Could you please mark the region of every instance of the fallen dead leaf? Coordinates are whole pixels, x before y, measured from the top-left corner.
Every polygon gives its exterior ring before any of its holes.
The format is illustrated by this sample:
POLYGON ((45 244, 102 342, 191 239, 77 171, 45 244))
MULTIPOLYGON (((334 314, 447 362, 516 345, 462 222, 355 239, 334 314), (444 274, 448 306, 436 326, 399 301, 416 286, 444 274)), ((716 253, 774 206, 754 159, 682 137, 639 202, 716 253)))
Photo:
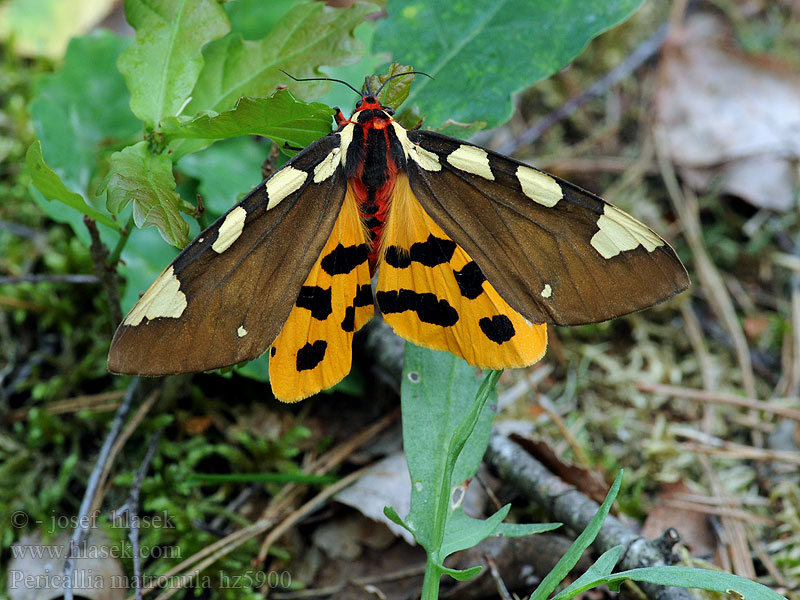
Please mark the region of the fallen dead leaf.
POLYGON ((758 207, 785 211, 795 205, 798 183, 797 161, 800 156, 800 76, 775 59, 748 55, 736 49, 730 29, 721 16, 700 13, 689 17, 684 27, 674 32, 664 50, 660 86, 657 96, 657 121, 666 136, 671 157, 686 182, 702 192, 713 187, 742 198, 758 207))

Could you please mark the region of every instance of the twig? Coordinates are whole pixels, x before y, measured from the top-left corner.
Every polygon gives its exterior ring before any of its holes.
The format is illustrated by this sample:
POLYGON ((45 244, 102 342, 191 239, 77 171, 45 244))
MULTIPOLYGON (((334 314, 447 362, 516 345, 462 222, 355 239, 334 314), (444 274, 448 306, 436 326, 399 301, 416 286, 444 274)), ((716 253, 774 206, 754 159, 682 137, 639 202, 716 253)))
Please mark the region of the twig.
POLYGON ((154 455, 163 430, 163 428, 156 431, 151 440, 148 449, 136 475, 129 497, 121 509, 117 511, 117 515, 128 514, 129 530, 129 536, 132 546, 134 577, 134 586, 137 600, 142 600, 141 585, 142 581, 141 560, 139 542, 139 496, 143 480, 149 468, 150 463, 154 455))
MULTIPOLYGON (((129 438, 138 426, 141 421, 160 396, 160 390, 156 389, 151 392, 140 405, 125 427, 115 441, 109 454, 109 457, 104 466, 99 483, 98 488, 103 488, 108 478, 109 473, 116 457, 129 438)), ((95 514, 103 500, 104 493, 96 494, 91 507, 90 514, 95 514)))
MULTIPOLYGON (((597 511, 599 505, 553 474, 531 456, 520 446, 504 436, 494 433, 490 439, 486 459, 498 472, 503 479, 510 482, 525 496, 540 505, 556 520, 565 523, 568 528, 576 532, 583 530, 597 511)), ((613 516, 608 515, 594 544, 601 553, 620 544, 626 548, 619 562, 619 569, 664 565, 668 563, 664 547, 653 541, 642 538, 613 516)), ((680 588, 660 586, 642 582, 638 584, 652 600, 692 600, 688 591, 680 588)))
POLYGON ((116 413, 110 429, 104 441, 87 484, 76 521, 76 526, 70 541, 69 551, 64 564, 64 600, 73 600, 74 596, 72 587, 73 573, 75 564, 74 553, 85 540, 92 524, 90 508, 98 489, 102 473, 109 458, 112 446, 118 435, 129 412, 139 387, 140 379, 134 377, 116 413))
POLYGON ((495 584, 499 597, 503 600, 513 600, 497 568, 497 566, 493 558, 487 553, 484 557, 489 568, 490 573, 495 584))
MULTIPOLYGON (((119 405, 119 401, 125 394, 124 389, 89 395, 85 395, 49 402, 40 408, 46 413, 52 415, 77 412, 81 410, 98 411, 108 411, 115 410, 119 405)), ((12 411, 5 415, 0 417, 0 422, 8 423, 26 420, 32 408, 25 408, 12 411)))
POLYGON ((107 248, 100 238, 96 222, 88 217, 84 217, 84 222, 89 232, 91 240, 90 251, 93 263, 93 268, 95 275, 102 284, 107 296, 112 324, 115 326, 122 321, 122 314, 120 302, 119 277, 116 268, 116 263, 109 262, 109 253, 107 248))
POLYGON ((572 114, 582 105, 593 98, 600 97, 607 93, 609 89, 628 76, 640 66, 657 53, 667 38, 668 26, 664 23, 656 32, 643 42, 625 59, 616 67, 594 82, 580 94, 570 99, 559 108, 540 119, 520 135, 501 146, 498 151, 503 154, 511 154, 523 146, 531 144, 556 123, 572 114))
POLYGON ((101 282, 95 275, 75 274, 32 274, 23 276, 14 276, 0 277, 0 285, 5 285, 25 283, 59 283, 82 284, 97 284, 101 282))
MULTIPOLYGON (((752 398, 746 398, 730 394, 671 385, 641 382, 636 385, 641 391, 695 400, 715 404, 723 404, 747 408, 773 414, 794 420, 800 421, 800 410, 775 404, 776 398, 771 402, 760 401, 752 398)), ((788 400, 797 401, 796 397, 788 400)))

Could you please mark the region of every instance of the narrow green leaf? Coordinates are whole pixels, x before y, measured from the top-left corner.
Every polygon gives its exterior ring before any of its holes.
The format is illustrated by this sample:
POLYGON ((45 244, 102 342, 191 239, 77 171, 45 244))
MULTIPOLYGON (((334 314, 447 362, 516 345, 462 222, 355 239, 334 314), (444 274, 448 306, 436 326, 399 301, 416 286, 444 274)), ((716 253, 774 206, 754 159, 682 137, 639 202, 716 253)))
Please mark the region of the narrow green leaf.
POLYGON ((176 192, 171 159, 164 154, 154 155, 148 151, 147 142, 142 141, 112 155, 109 175, 106 182, 107 204, 110 211, 118 214, 129 204, 133 203, 133 216, 137 227, 155 226, 165 241, 177 247, 184 247, 188 242, 189 225, 179 213, 180 198, 176 192))
POLYGON ((619 490, 624 472, 620 471, 606 498, 586 528, 577 538, 551 571, 545 577, 530 597, 530 600, 545 600, 568 574, 578 561, 584 552, 591 544, 597 536, 619 490))
POLYGON ((56 173, 48 167, 44 160, 40 141, 36 140, 29 148, 26 154, 26 165, 31 177, 32 183, 46 199, 51 201, 56 200, 99 222, 115 229, 120 229, 121 225, 102 212, 87 204, 81 195, 68 189, 56 173))
POLYGON ((494 534, 494 535, 508 537, 522 537, 552 531, 561 527, 563 523, 538 523, 528 524, 506 523, 500 523, 494 534))
POLYGON ((747 600, 787 600, 784 596, 761 584, 729 573, 681 566, 662 566, 633 569, 592 579, 581 577, 571 586, 553 598, 553 600, 566 600, 597 586, 618 584, 626 580, 641 581, 659 585, 701 589, 726 594, 736 593, 747 600))
POLYGON ((569 586, 556 595, 550 600, 566 600, 581 592, 596 586, 598 581, 601 580, 611 573, 620 557, 624 548, 621 544, 608 550, 599 557, 592 566, 569 586))
POLYGON ((265 97, 270 95, 279 84, 290 84, 307 99, 327 86, 316 84, 295 84, 277 69, 282 68, 297 77, 322 76, 319 65, 338 65, 356 62, 363 53, 363 44, 352 35, 354 29, 369 11, 369 6, 360 3, 348 8, 330 8, 319 2, 306 2, 290 9, 266 36, 256 41, 245 41, 240 34, 231 34, 206 46, 203 53, 205 62, 186 111, 190 115, 205 110, 221 111, 231 108, 238 98, 245 96, 265 97))
POLYGON ((284 143, 294 147, 303 148, 321 137, 330 133, 334 111, 324 104, 303 102, 295 99, 288 90, 282 90, 275 93, 269 98, 254 98, 246 97, 239 99, 233 109, 218 114, 212 113, 201 114, 190 120, 182 122, 176 117, 167 118, 162 121, 162 131, 168 137, 181 138, 219 139, 243 135, 260 135, 272 139, 280 148, 285 149, 284 143))
POLYGON ((125 5, 127 22, 136 30, 136 40, 120 58, 119 68, 125 78, 131 93, 131 110, 152 129, 164 117, 177 115, 189 97, 203 66, 202 47, 207 43, 226 34, 230 28, 225 11, 217 0, 126 0, 125 5))
POLYGON ((511 95, 552 74, 576 57, 592 38, 622 21, 641 5, 643 0, 609 0, 602 2, 586 2, 582 0, 561 0, 557 2, 534 2, 522 0, 390 0, 387 9, 389 16, 378 24, 374 51, 390 53, 393 59, 413 64, 416 69, 429 73, 435 80, 418 77, 406 103, 409 109, 417 104, 429 127, 437 127, 450 118, 461 122, 486 121, 488 127, 495 127, 508 119, 512 112, 511 95))
POLYGON ((454 511, 447 521, 444 539, 441 550, 441 554, 444 558, 455 552, 475 546, 486 538, 495 534, 499 526, 510 510, 511 505, 507 504, 487 519, 475 519, 464 514, 462 510, 454 511))
POLYGON ((467 581, 478 575, 482 571, 482 566, 477 566, 470 568, 461 570, 444 567, 443 565, 438 565, 439 568, 442 574, 448 575, 458 581, 467 581))

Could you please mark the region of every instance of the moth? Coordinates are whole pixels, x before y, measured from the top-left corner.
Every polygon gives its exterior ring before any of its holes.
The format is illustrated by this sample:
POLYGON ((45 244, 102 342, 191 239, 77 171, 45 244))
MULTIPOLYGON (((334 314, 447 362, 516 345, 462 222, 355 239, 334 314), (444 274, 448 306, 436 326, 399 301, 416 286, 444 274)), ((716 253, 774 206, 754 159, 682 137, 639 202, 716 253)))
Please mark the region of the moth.
POLYGON ((599 322, 649 307, 687 288, 689 281, 685 268, 665 240, 631 216, 588 191, 511 158, 467 142, 430 131, 405 129, 369 88, 363 93, 343 82, 361 96, 350 118, 337 111, 335 131, 301 151, 191 242, 148 289, 117 329, 107 358, 110 372, 154 376, 214 369, 257 358, 269 350, 269 376, 275 397, 291 403, 335 385, 351 370, 353 335, 374 316, 375 302, 387 323, 402 337, 425 347, 449 351, 478 367, 496 369, 529 366, 543 357, 547 342, 546 324, 571 325, 599 322))

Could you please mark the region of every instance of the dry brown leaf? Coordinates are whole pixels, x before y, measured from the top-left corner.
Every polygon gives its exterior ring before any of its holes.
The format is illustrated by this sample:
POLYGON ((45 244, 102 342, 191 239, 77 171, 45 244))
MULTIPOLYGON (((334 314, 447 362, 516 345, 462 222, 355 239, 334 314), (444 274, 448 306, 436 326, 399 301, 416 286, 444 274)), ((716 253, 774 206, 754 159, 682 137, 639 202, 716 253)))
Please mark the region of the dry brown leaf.
POLYGON ((797 160, 800 154, 800 75, 775 60, 747 55, 735 49, 729 28, 720 16, 702 13, 691 16, 683 28, 675 32, 665 48, 662 66, 662 77, 657 98, 657 121, 666 134, 670 155, 685 181, 702 192, 712 187, 740 197, 761 208, 789 210, 796 201, 798 178, 797 160))

